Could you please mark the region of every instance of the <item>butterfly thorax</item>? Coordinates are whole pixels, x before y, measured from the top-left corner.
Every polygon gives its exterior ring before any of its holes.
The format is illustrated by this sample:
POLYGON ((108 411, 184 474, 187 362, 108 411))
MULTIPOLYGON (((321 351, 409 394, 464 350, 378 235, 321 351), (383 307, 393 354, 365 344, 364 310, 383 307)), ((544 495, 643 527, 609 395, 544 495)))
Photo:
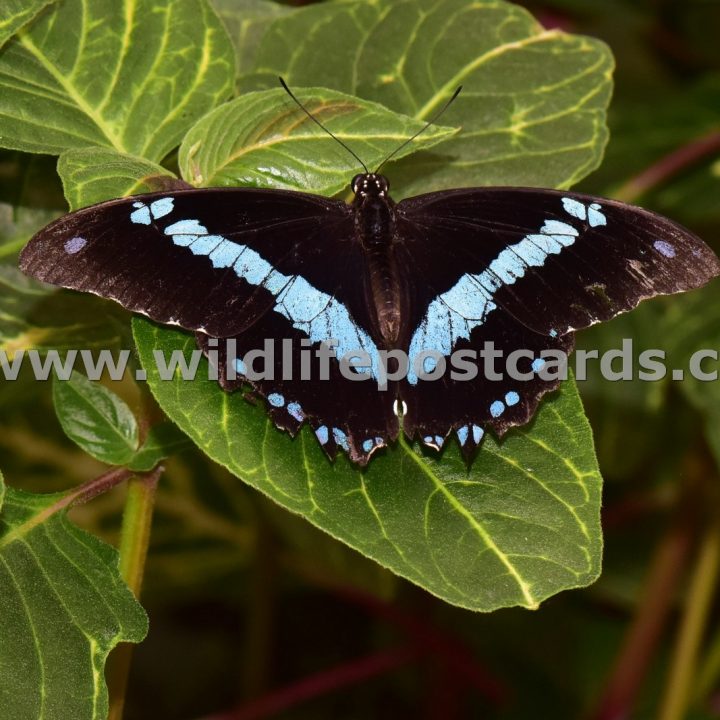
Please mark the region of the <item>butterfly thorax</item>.
POLYGON ((396 259, 394 243, 396 236, 394 203, 388 195, 389 185, 387 179, 380 175, 366 174, 355 176, 352 186, 355 195, 354 203, 356 236, 360 241, 366 256, 366 291, 370 305, 374 310, 376 325, 380 335, 388 348, 395 348, 400 337, 403 314, 403 286, 396 259))

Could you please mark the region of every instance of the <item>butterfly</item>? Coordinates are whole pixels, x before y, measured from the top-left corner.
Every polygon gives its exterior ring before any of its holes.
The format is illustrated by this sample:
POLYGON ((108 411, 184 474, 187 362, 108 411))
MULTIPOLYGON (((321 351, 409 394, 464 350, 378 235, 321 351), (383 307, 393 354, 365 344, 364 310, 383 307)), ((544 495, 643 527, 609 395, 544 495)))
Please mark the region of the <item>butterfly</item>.
POLYGON ((400 432, 439 451, 453 432, 465 456, 471 459, 488 428, 498 436, 531 420, 543 395, 557 388, 560 380, 543 372, 547 351, 572 352, 575 331, 634 308, 642 299, 698 288, 720 273, 719 259, 697 236, 665 217, 624 203, 571 192, 520 187, 482 187, 432 192, 393 203, 386 176, 366 171, 352 179, 353 202, 292 191, 246 188, 215 188, 170 190, 104 202, 64 216, 36 234, 21 253, 20 266, 25 273, 45 282, 101 295, 155 321, 195 332, 198 345, 218 366, 221 387, 262 398, 275 425, 293 435, 308 422, 330 459, 342 448, 353 462, 365 466, 374 452, 396 440, 400 432), (489 342, 505 357, 518 350, 521 377, 436 373, 446 359, 476 356, 489 342), (265 357, 264 373, 254 373, 246 358, 265 350, 268 341, 283 349, 265 357), (333 344, 334 355, 329 357, 318 351, 333 344), (349 355, 363 361, 342 365, 349 355))

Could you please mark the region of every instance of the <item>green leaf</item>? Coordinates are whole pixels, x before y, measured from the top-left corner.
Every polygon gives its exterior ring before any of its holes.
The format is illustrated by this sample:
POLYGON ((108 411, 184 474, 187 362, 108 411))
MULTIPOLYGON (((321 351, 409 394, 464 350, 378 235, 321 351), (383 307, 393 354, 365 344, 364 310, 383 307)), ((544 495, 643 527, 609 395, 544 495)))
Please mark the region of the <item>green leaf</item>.
POLYGON ((174 455, 192 446, 188 439, 173 423, 164 422, 151 427, 144 444, 126 465, 129 469, 139 472, 148 472, 169 456, 174 455))
MULTIPOLYGON (((362 46, 391 7, 387 0, 370 2, 325 2, 321 5, 311 5, 278 19, 265 33, 256 54, 256 60, 252 72, 239 79, 239 91, 275 86, 279 74, 294 85, 305 86, 318 85, 352 93, 357 85, 355 73, 359 65, 362 46), (316 52, 321 46, 323 53, 316 52), (327 63, 330 56, 333 63, 327 63)), ((383 48, 383 55, 387 54, 389 48, 383 48)), ((376 99, 372 94, 366 99, 376 99)))
POLYGON ((157 162, 179 143, 187 128, 231 93, 234 75, 234 52, 223 25, 204 0, 64 0, 48 10, 8 42, 0 56, 0 145, 38 153, 59 154, 66 149, 100 145, 157 162))
POLYGON ((34 156, 12 151, 0 151, 0 261, 12 261, 32 235, 62 213, 65 206, 60 183, 55 172, 55 160, 47 156, 34 156))
POLYGON ((112 149, 100 147, 93 147, 65 151, 60 157, 58 163, 58 172, 62 178, 67 200, 72 211, 99 202, 124 196, 151 192, 158 189, 152 182, 164 179, 175 179, 175 175, 158 164, 136 157, 119 153, 112 149))
POLYGON ((308 427, 294 441, 271 425, 262 406, 252 406, 239 395, 223 393, 216 381, 207 379, 207 363, 202 363, 198 378, 191 382, 160 380, 154 360, 153 348, 169 355, 176 349, 188 355, 195 349, 194 337, 175 330, 163 330, 145 320, 135 319, 132 323, 142 363, 148 373, 149 386, 164 410, 203 451, 255 488, 352 547, 449 602, 475 610, 488 611, 511 605, 533 607, 562 589, 585 586, 599 574, 601 550, 599 516, 601 480, 593 452, 592 437, 573 382, 566 383, 561 393, 544 403, 530 429, 512 431, 501 445, 489 437, 469 472, 453 442, 438 460, 402 443, 373 459, 367 472, 356 469, 343 455, 330 464, 308 427))
POLYGON ((58 212, 36 209, 16 208, 9 204, 0 202, 0 261, 12 262, 22 248, 32 236, 36 232, 58 216, 58 212))
POLYGON ((80 348, 91 350, 123 347, 127 314, 115 304, 98 298, 63 292, 37 282, 23 275, 17 268, 0 264, 0 348, 12 361, 17 352, 33 349, 44 351, 51 349, 62 351, 80 348))
POLYGON ((58 419, 66 435, 89 454, 102 462, 112 465, 124 466, 134 457, 139 445, 139 432, 136 418, 125 402, 115 394, 97 382, 93 382, 74 370, 70 379, 66 381, 55 379, 53 385, 53 397, 55 409, 58 419))
POLYGON ((212 0, 212 4, 216 11, 223 21, 235 46, 237 57, 237 68, 240 73, 250 71, 253 66, 256 54, 264 33, 273 20, 292 11, 289 7, 264 0, 212 0))
POLYGON ((147 631, 147 616, 119 575, 117 551, 70 523, 65 514, 73 495, 37 495, 5 488, 0 475, 0 533, 0 605, 2 609, 0 628, 0 716, 7 719, 52 718, 72 718, 76 720, 105 720, 108 710, 108 700, 103 671, 108 652, 120 642, 141 642, 147 631))
POLYGON ((611 90, 612 55, 602 41, 542 28, 525 9, 497 0, 411 0, 403 2, 383 0, 374 3, 358 2, 325 3, 305 8, 275 21, 263 38, 253 73, 240 79, 241 89, 270 88, 281 74, 292 87, 319 85, 351 93, 418 119, 429 119, 461 84, 465 90, 442 118, 443 123, 464 129, 437 152, 422 152, 388 170, 397 197, 453 186, 491 185, 535 185, 567 188, 598 166, 606 142, 605 113, 611 90))
MULTIPOLYGON (((194 185, 215 186, 231 186, 244 185, 301 190, 312 188, 315 193, 332 194, 347 188, 351 176, 361 169, 351 155, 298 109, 281 88, 248 94, 216 109, 189 131, 180 148, 179 161, 183 177, 194 185)), ((396 114, 377 104, 325 89, 302 89, 302 101, 311 113, 342 141, 346 142, 368 167, 377 165, 404 141, 423 127, 424 123, 396 114)), ((420 147, 432 146, 457 132, 451 128, 433 126, 399 153, 404 156, 420 147)))
POLYGON ((0 48, 16 32, 33 18, 45 7, 46 7, 56 0, 3 0, 3 4, 0 8, 0 48))

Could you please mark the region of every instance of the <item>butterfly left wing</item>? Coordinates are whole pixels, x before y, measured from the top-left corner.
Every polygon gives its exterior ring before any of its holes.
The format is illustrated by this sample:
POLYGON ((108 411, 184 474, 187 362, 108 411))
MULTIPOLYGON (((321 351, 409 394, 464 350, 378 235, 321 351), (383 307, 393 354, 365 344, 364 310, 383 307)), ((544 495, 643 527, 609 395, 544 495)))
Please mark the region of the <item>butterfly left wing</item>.
MULTIPOLYGON (((359 462, 366 462, 371 453, 397 435, 397 419, 392 411, 394 392, 377 393, 372 368, 366 381, 343 378, 336 360, 330 360, 330 380, 320 380, 317 371, 308 382, 300 378, 298 362, 303 348, 312 355, 326 340, 338 340, 337 356, 360 348, 376 359, 378 352, 366 303, 361 250, 355 241, 353 216, 347 203, 303 193, 242 188, 219 188, 151 194, 103 203, 66 215, 37 234, 21 254, 21 269, 40 280, 114 299, 129 309, 166 324, 175 324, 197 333, 207 351, 207 338, 235 338, 241 358, 250 350, 263 351, 266 338, 277 348, 274 378, 248 382, 267 401, 270 414, 278 425, 293 434, 304 420, 311 424, 325 450, 332 456, 340 446, 359 462), (293 345, 294 378, 285 380, 281 358, 284 341, 293 345)), ((223 384, 229 390, 248 384, 247 378, 223 384)))
MULTIPOLYGON (((485 341, 492 341, 505 353, 525 349, 535 359, 543 349, 571 349, 573 331, 612 317, 636 306, 643 299, 698 288, 720 273, 718 258, 698 237, 665 217, 621 203, 569 192, 526 188, 484 188, 432 193, 402 201, 397 205, 398 231, 403 240, 402 251, 413 268, 411 315, 409 319, 408 353, 411 363, 425 349, 447 356, 457 349, 481 350, 485 341)), ((507 377, 502 381, 423 381, 411 372, 400 393, 409 408, 403 424, 409 434, 424 437, 429 445, 452 429, 458 430, 462 446, 472 449, 473 428, 489 425, 500 435, 510 426, 528 422, 543 394, 557 387, 557 381, 545 381, 537 370, 521 386, 507 377)))

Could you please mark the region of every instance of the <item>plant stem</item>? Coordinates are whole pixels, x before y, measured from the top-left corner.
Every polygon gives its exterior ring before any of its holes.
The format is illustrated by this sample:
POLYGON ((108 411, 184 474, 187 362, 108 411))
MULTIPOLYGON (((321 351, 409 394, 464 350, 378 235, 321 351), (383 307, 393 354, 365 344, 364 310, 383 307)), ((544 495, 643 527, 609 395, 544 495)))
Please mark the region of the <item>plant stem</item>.
POLYGON ((650 190, 666 181, 704 158, 720 151, 720 131, 714 131, 695 139, 668 154, 632 178, 615 191, 613 195, 616 199, 626 202, 635 202, 650 190))
POLYGON ((591 718, 595 720, 623 720, 632 716, 637 696, 663 633, 692 541, 693 529, 687 512, 682 509, 656 547, 650 569, 645 580, 640 601, 631 625, 625 636, 624 641, 599 703, 591 718))
POLYGON ((698 678, 695 684, 692 695, 694 700, 700 703, 706 701, 717 685, 720 674, 720 632, 716 631, 715 635, 709 646, 709 649, 698 673, 698 678))
POLYGON ((660 720, 681 720, 685 717, 691 698, 691 688, 696 672, 697 656, 705 628, 720 569, 720 515, 711 519, 702 540, 696 565, 694 569, 683 617, 676 644, 665 695, 661 707, 660 720))
MULTIPOLYGON (((152 472, 136 476, 129 481, 121 531, 120 548, 120 574, 136 597, 140 597, 149 542, 157 485, 164 468, 160 466, 152 472)), ((125 697, 131 661, 133 645, 129 643, 121 643, 114 651, 108 666, 107 678, 111 702, 108 720, 121 720, 123 713, 125 697)))
POLYGON ((415 661, 423 652, 417 648, 410 645, 380 651, 308 676, 296 682, 281 688, 234 710, 212 716, 207 720, 258 720, 277 717, 283 712, 294 708, 302 703, 342 688, 362 683, 372 678, 392 672, 415 661))

